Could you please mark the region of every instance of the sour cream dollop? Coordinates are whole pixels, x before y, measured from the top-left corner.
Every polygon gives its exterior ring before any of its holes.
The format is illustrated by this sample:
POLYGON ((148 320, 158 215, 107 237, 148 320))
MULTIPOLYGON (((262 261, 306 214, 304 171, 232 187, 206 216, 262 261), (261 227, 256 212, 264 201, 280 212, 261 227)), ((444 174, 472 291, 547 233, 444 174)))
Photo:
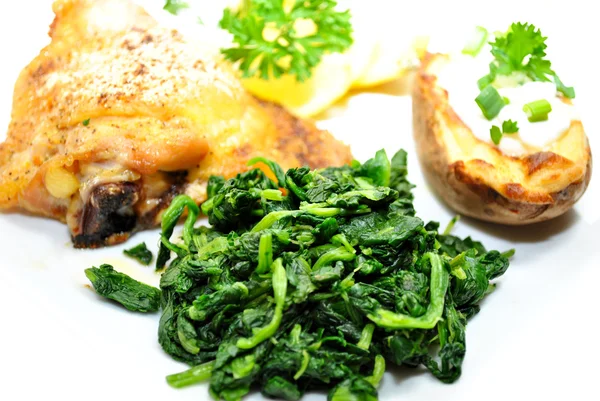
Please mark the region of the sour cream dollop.
POLYGON ((556 87, 553 82, 527 82, 521 85, 497 88, 500 95, 509 99, 509 104, 505 105, 498 115, 491 120, 487 120, 483 115, 475 100, 480 91, 477 85, 477 80, 487 74, 489 61, 481 57, 460 56, 456 55, 452 57, 450 62, 440 71, 437 77, 437 84, 447 91, 449 104, 461 119, 471 130, 476 137, 493 145, 490 135, 492 124, 502 128, 502 122, 509 119, 517 122, 519 130, 518 134, 505 134, 497 147, 504 153, 513 156, 518 156, 529 153, 532 149, 536 151, 543 150, 559 138, 569 127, 572 120, 578 119, 575 111, 575 107, 562 101, 557 95, 556 87), (550 102, 552 109, 548 116, 548 120, 539 122, 529 122, 523 108, 525 104, 541 99, 545 99, 550 102))

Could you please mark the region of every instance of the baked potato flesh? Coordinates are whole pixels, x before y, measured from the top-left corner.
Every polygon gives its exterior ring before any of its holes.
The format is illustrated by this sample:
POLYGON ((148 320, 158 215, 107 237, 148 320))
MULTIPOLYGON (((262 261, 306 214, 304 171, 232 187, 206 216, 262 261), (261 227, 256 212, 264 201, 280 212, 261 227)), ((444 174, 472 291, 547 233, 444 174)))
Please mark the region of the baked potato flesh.
POLYGON ((505 154, 495 146, 478 138, 449 105, 448 92, 438 85, 437 76, 447 63, 451 62, 449 56, 438 54, 426 54, 413 87, 413 130, 420 162, 427 179, 437 193, 448 205, 461 214, 487 221, 513 225, 530 224, 559 216, 569 210, 585 191, 591 178, 592 162, 591 150, 581 121, 572 120, 569 128, 560 136, 544 148, 518 157, 505 154))

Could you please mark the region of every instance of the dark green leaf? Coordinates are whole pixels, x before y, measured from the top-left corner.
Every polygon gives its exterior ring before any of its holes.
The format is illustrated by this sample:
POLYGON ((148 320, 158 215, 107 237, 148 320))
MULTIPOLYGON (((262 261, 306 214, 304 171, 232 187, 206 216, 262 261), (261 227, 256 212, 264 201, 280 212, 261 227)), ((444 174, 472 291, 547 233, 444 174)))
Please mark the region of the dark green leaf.
POLYGON ((126 255, 137 260, 142 264, 147 266, 151 263, 153 256, 151 251, 149 251, 144 241, 136 246, 130 249, 122 251, 126 255))
POLYGON ((102 296, 115 301, 132 311, 143 312, 155 312, 159 310, 161 293, 159 289, 150 286, 137 281, 122 273, 115 271, 111 265, 103 264, 99 268, 95 267, 89 268, 85 270, 86 277, 90 280, 97 293, 102 296))

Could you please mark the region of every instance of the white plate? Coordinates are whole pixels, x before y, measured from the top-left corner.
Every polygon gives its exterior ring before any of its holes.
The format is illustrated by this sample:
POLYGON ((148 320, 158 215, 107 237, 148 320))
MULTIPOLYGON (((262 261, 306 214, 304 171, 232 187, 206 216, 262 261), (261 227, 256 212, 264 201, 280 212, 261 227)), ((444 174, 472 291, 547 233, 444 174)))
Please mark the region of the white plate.
MULTIPOLYGON (((103 300, 87 287, 83 269, 107 261, 116 268, 146 282, 157 283, 157 274, 122 257, 122 249, 142 241, 156 245, 157 231, 150 231, 137 235, 125 245, 99 250, 72 250, 66 227, 54 221, 14 214, 0 214, 0 345, 0 400, 66 399, 117 400, 209 400, 206 385, 176 391, 167 386, 163 377, 186 368, 162 352, 156 340, 158 315, 133 314, 103 300)), ((469 323, 467 331, 467 352, 461 379, 451 386, 440 383, 426 372, 402 369, 386 374, 380 389, 380 400, 559 399, 594 399, 598 396, 597 377, 598 290, 600 261, 598 180, 596 176, 585 196, 572 211, 556 220, 528 227, 509 228, 463 219, 455 231, 461 235, 474 235, 489 247, 503 250, 514 247, 518 251, 496 291, 483 302, 481 313, 469 323)), ((335 107, 333 117, 319 124, 352 145, 356 157, 362 161, 384 146, 390 154, 402 146, 409 151, 410 178, 417 186, 415 191, 417 212, 424 220, 435 219, 445 224, 453 214, 429 192, 416 162, 411 133, 411 98, 380 93, 356 94, 344 104, 335 107)), ((597 44, 590 37, 592 12, 571 1, 567 10, 552 2, 519 7, 517 1, 502 4, 505 13, 494 14, 503 25, 512 18, 535 18, 550 38, 554 64, 565 82, 576 86, 581 113, 593 146, 598 143, 597 101, 597 77, 594 49, 597 44)), ((12 90, 17 74, 47 41, 45 34, 52 17, 48 0, 8 2, 0 16, 1 53, 0 98, 0 127, 8 125, 12 90)), ((437 13, 437 32, 445 34, 471 21, 491 21, 489 12, 464 17, 481 9, 481 2, 430 2, 419 10, 397 10, 400 22, 407 21, 406 13, 444 8, 437 13), (443 19, 457 10, 462 10, 454 19, 443 19)), ((323 395, 308 395, 305 400, 324 400, 323 395)), ((250 400, 262 399, 257 393, 250 400)))

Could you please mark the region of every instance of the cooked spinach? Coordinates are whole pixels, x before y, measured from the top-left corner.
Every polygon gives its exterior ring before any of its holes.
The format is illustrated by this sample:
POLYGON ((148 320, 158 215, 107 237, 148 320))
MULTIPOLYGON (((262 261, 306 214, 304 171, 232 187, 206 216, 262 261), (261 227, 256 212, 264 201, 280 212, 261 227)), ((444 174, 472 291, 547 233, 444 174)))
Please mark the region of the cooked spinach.
POLYGON ((124 250, 124 254, 139 261, 142 265, 148 265, 151 263, 153 256, 151 251, 146 246, 145 242, 143 242, 130 249, 124 250))
POLYGON ((132 311, 143 312, 157 312, 160 306, 161 292, 159 289, 137 281, 127 275, 114 270, 113 266, 106 264, 102 264, 99 268, 95 267, 89 268, 85 270, 85 275, 91 282, 97 293, 102 296, 117 302, 132 311))
POLYGON ((407 180, 406 153, 400 150, 390 161, 384 151, 379 151, 372 160, 343 167, 319 169, 293 168, 285 172, 276 164, 263 159, 255 159, 271 170, 269 175, 256 167, 229 180, 214 176, 208 183, 209 199, 201 206, 212 227, 194 227, 200 208, 186 195, 175 198, 163 218, 160 253, 156 268, 168 265, 161 278, 163 312, 159 325, 159 343, 169 355, 192 366, 189 370, 167 377, 168 383, 177 388, 209 379, 212 397, 229 401, 240 400, 253 388, 259 388, 265 396, 297 401, 308 389, 329 389, 328 400, 377 400, 377 387, 388 364, 412 367, 424 366, 441 381, 450 383, 459 378, 465 353, 465 331, 467 319, 479 311, 479 302, 491 289, 490 281, 506 272, 509 254, 486 250, 481 243, 438 232, 438 223, 425 223, 414 214, 412 186, 407 180), (181 241, 171 241, 173 229, 187 207, 187 216, 181 241))

